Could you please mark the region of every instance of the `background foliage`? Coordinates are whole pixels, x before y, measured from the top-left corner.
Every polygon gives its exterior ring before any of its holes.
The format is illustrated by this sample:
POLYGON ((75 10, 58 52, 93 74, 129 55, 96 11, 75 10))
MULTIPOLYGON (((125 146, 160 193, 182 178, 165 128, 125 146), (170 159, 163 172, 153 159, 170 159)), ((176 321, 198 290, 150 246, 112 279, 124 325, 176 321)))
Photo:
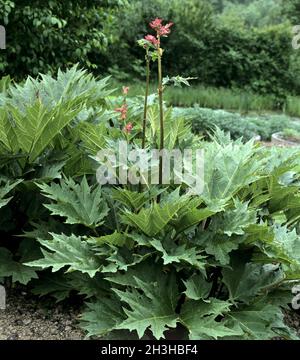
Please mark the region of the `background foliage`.
POLYGON ((274 93, 280 97, 287 90, 292 90, 292 77, 288 70, 290 57, 292 51, 290 29, 285 25, 274 25, 264 28, 250 30, 246 27, 236 27, 224 25, 215 15, 209 2, 204 0, 198 1, 190 0, 165 2, 158 0, 150 3, 145 1, 133 1, 125 13, 118 21, 123 45, 117 43, 112 48, 114 52, 121 48, 124 53, 124 57, 108 58, 108 65, 114 69, 126 69, 127 73, 134 73, 137 77, 141 71, 134 59, 141 58, 133 41, 147 33, 147 23, 149 18, 153 18, 155 13, 161 14, 164 18, 175 21, 175 31, 170 37, 164 58, 165 65, 169 75, 178 75, 198 77, 198 81, 208 85, 229 87, 234 86, 250 88, 261 93, 274 93))
POLYGON ((136 41, 150 31, 147 25, 150 19, 159 16, 175 23, 175 30, 170 37, 164 58, 168 75, 196 76, 201 84, 205 85, 242 88, 265 94, 275 94, 278 100, 277 105, 282 105, 286 94, 297 91, 299 87, 297 72, 300 68, 291 46, 291 22, 296 21, 299 0, 288 0, 283 2, 279 0, 229 1, 185 0, 181 1, 143 0, 122 1, 122 0, 61 2, 52 0, 31 2, 25 0, 16 2, 9 0, 0 0, 0 17, 7 29, 8 50, 0 52, 0 71, 2 75, 10 74, 15 78, 21 79, 30 74, 35 75, 39 72, 54 72, 59 68, 65 68, 77 62, 93 70, 95 74, 103 74, 108 72, 120 80, 142 79, 144 74, 141 48, 136 47, 136 41))
POLYGON ((97 55, 107 49, 107 44, 114 40, 115 12, 123 4, 123 0, 69 1, 58 1, 52 0, 42 1, 38 0, 33 2, 29 0, 14 1, 8 0, 0 0, 0 18, 6 28, 7 38, 7 50, 0 53, 0 70, 2 74, 10 74, 15 78, 24 78, 29 74, 36 75, 40 72, 56 72, 58 68, 65 68, 79 61, 83 67, 95 68, 98 62, 97 55))

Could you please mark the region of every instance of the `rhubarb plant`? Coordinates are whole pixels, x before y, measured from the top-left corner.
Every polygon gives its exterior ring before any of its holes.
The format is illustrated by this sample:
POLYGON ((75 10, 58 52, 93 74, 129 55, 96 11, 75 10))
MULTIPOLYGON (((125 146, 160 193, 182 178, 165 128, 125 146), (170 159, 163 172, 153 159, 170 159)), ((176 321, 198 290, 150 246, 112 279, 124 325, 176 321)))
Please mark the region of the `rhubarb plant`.
MULTIPOLYGON (((296 334, 284 323, 284 314, 292 300, 292 287, 300 282, 300 149, 266 148, 251 141, 231 140, 230 136, 217 129, 208 142, 193 134, 187 119, 165 106, 162 100, 162 69, 159 69, 159 95, 133 99, 127 98, 129 88, 124 86, 121 98, 106 98, 110 91, 105 89, 107 80, 97 80, 75 68, 53 79, 45 75, 37 80, 30 79, 20 86, 11 84, 0 100, 4 102, 0 112, 0 236, 0 277, 27 285, 36 295, 54 297, 57 302, 75 296, 85 303, 79 322, 89 338, 163 339, 175 334, 183 339, 271 339, 278 336, 287 339, 297 339, 296 334), (112 184, 98 182, 99 152, 112 154, 124 140, 130 150, 151 150, 163 147, 168 150, 202 150, 205 161, 202 192, 193 193, 189 181, 164 185, 149 181, 123 184, 119 178, 112 184)), ((160 37, 169 34, 171 24, 164 25, 160 18, 150 23, 156 34, 145 39, 160 67, 161 54, 160 37)), ((129 164, 121 164, 125 168, 135 164, 132 157, 129 164)))
MULTIPOLYGON (((142 193, 119 188, 103 187, 97 190, 102 200, 92 197, 102 222, 86 222, 79 220, 84 216, 87 205, 82 204, 77 210, 79 214, 68 229, 68 236, 56 233, 49 229, 51 236, 38 238, 44 256, 25 264, 32 269, 38 270, 50 268, 67 283, 69 287, 88 297, 87 307, 81 318, 82 327, 87 331, 88 336, 106 338, 130 336, 141 338, 168 338, 168 334, 181 326, 183 338, 198 339, 268 339, 277 336, 295 340, 296 336, 283 322, 283 311, 291 300, 291 287, 300 277, 300 239, 295 221, 300 211, 296 201, 299 197, 299 180, 300 174, 299 151, 288 149, 264 149, 251 142, 232 141, 219 132, 210 143, 202 143, 210 160, 206 175, 206 186, 202 195, 189 196, 185 195, 184 187, 164 189, 157 204, 155 187, 142 193), (109 198, 110 210, 105 214, 101 209, 109 198), (86 283, 78 278, 89 278, 86 283)), ((60 215, 67 226, 68 220, 63 199, 71 199, 74 189, 68 185, 69 179, 63 179, 60 186, 42 187, 46 207, 51 210, 60 208, 60 215)), ((68 292, 50 282, 49 289, 44 283, 42 294, 53 294, 61 300, 68 292)), ((82 196, 91 197, 93 185, 82 179, 81 185, 82 196)))

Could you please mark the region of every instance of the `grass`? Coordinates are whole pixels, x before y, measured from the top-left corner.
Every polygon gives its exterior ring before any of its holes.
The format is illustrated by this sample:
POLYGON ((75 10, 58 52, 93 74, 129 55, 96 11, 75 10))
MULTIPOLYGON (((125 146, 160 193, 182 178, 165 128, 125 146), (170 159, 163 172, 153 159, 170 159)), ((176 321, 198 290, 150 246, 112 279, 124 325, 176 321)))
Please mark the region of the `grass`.
MULTIPOLYGON (((273 96, 260 95, 245 91, 236 89, 231 89, 207 87, 199 85, 195 86, 181 88, 177 87, 168 87, 165 91, 164 98, 168 105, 179 107, 191 107, 195 105, 198 105, 203 108, 220 109, 235 111, 246 114, 250 112, 261 114, 268 112, 278 111, 276 100, 273 96)), ((282 110, 286 114, 291 116, 300 117, 300 97, 289 96, 287 102, 282 110)), ((136 82, 133 84, 129 84, 130 88, 129 96, 134 96, 144 94, 144 84, 140 82, 136 82)), ((121 89, 123 85, 129 85, 127 84, 114 83, 114 87, 121 89)), ((150 87, 150 92, 152 93, 156 92, 156 87, 152 84, 150 87)))
POLYGON ((271 97, 265 97, 245 92, 243 92, 227 89, 206 88, 202 86, 198 86, 194 88, 171 88, 166 91, 166 97, 167 101, 174 106, 192 106, 197 104, 201 107, 214 109, 235 110, 242 112, 254 111, 261 112, 265 109, 273 107, 274 99, 271 97))
POLYGON ((283 138, 291 141, 300 142, 300 132, 296 130, 292 129, 284 129, 282 132, 282 134, 283 138))
POLYGON ((300 97, 292 96, 290 96, 287 98, 287 102, 285 112, 291 116, 300 117, 300 97))

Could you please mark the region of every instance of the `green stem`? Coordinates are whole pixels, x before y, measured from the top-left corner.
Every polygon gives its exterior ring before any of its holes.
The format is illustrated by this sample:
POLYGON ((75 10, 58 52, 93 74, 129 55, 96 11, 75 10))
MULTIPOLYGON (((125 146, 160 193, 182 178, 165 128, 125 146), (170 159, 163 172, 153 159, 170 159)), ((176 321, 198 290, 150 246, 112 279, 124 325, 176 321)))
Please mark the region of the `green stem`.
MULTIPOLYGON (((162 52, 162 51, 160 47, 159 45, 157 50, 158 52, 158 91, 159 101, 160 121, 160 144, 159 148, 161 151, 164 147, 164 122, 163 101, 163 95, 162 74, 162 62, 161 64, 162 52)), ((159 163, 159 184, 162 185, 163 175, 163 160, 162 156, 160 156, 159 163)), ((160 40, 159 43, 160 45, 160 40)))
POLYGON ((150 61, 148 51, 147 49, 146 60, 146 83, 145 96, 144 105, 143 124, 143 129, 142 146, 143 150, 145 148, 146 136, 146 131, 147 117, 148 99, 149 92, 150 74, 150 61))
MULTIPOLYGON (((145 95, 144 104, 143 123, 142 142, 142 149, 145 149, 146 139, 146 131, 147 119, 148 99, 149 92, 150 78, 150 64, 149 51, 147 48, 146 57, 146 84, 145 95)), ((139 186, 139 192, 141 193, 143 189, 142 184, 140 181, 139 186)))
POLYGON ((96 236, 97 237, 99 237, 99 234, 95 228, 91 228, 94 233, 96 236))
POLYGON ((293 218, 288 222, 287 222, 286 226, 289 227, 294 223, 300 219, 300 215, 297 216, 293 218))

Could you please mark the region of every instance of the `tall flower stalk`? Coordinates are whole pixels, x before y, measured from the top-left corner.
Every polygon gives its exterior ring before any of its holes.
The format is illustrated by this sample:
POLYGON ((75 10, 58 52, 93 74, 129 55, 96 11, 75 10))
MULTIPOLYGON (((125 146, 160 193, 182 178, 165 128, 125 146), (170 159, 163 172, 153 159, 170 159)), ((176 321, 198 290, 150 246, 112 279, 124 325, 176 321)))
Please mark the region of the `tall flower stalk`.
POLYGON ((143 127, 142 142, 142 146, 143 150, 145 148, 146 138, 147 117, 148 101, 149 92, 150 78, 150 60, 149 49, 147 46, 146 51, 146 57, 145 55, 146 61, 146 79, 145 96, 144 103, 143 122, 143 127))
MULTIPOLYGON (((156 37, 152 35, 148 35, 144 38, 156 49, 156 56, 158 63, 158 89, 159 107, 160 129, 160 140, 159 149, 163 151, 164 145, 164 120, 163 97, 163 83, 162 64, 162 60, 163 50, 161 47, 161 37, 167 37, 170 33, 170 29, 173 23, 169 23, 163 26, 163 20, 156 17, 156 19, 149 23, 150 27, 156 31, 156 37)), ((163 181, 163 159, 162 154, 159 159, 159 184, 162 185, 163 181)))
MULTIPOLYGON (((159 105, 160 127, 160 143, 159 148, 161 151, 164 147, 164 121, 163 100, 163 93, 162 72, 162 50, 160 47, 160 37, 158 34, 158 47, 157 51, 158 61, 158 91, 159 105)), ((160 155, 159 162, 159 184, 162 185, 163 175, 163 159, 162 155, 160 155)))

